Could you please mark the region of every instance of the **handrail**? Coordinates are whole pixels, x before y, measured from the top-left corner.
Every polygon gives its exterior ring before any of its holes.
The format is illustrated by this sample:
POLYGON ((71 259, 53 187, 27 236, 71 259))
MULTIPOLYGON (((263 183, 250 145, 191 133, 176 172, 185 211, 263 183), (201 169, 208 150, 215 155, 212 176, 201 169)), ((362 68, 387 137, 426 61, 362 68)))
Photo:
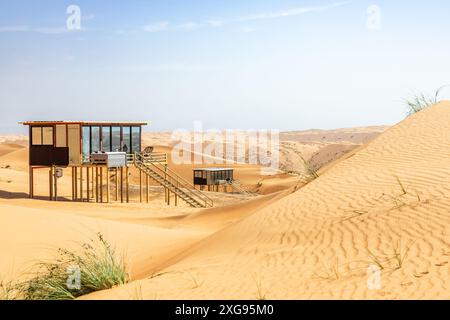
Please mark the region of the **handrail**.
POLYGON ((177 188, 181 190, 180 186, 183 187, 190 196, 192 198, 196 201, 200 202, 196 199, 200 199, 200 201, 205 203, 205 207, 209 206, 213 207, 213 200, 202 192, 195 189, 195 186, 190 183, 172 170, 165 166, 164 165, 164 169, 155 164, 156 162, 161 166, 166 164, 156 160, 145 163, 145 158, 143 155, 136 152, 134 156, 134 161, 137 167, 139 162, 145 165, 148 163, 158 170, 160 173, 157 172, 157 174, 161 175, 173 185, 177 188), (193 188, 195 191, 194 193, 193 188))
MULTIPOLYGON (((165 179, 169 178, 169 182, 174 186, 176 181, 176 187, 181 190, 180 185, 181 183, 181 187, 184 187, 194 200, 199 201, 194 198, 200 198, 200 200, 205 202, 205 206, 209 205, 213 207, 213 200, 204 194, 200 191, 193 192, 192 189, 195 189, 195 187, 177 174, 172 170, 166 167, 164 170, 153 163, 155 162, 150 162, 151 165, 160 171, 160 175, 164 175, 165 179)), ((137 154, 135 157, 137 160, 140 156, 142 159, 142 155, 137 154)))
MULTIPOLYGON (((178 189, 184 188, 192 199, 199 202, 198 197, 200 201, 205 203, 205 207, 209 206, 213 207, 213 200, 199 191, 194 192, 191 190, 195 187, 184 179, 168 168, 164 168, 169 171, 166 171, 159 167, 153 162, 150 162, 151 165, 161 172, 156 174, 165 176, 163 177, 167 180, 178 189)), ((142 164, 142 155, 136 155, 137 160, 140 156, 140 161, 142 164)))
POLYGON ((233 189, 240 193, 247 195, 255 196, 255 193, 250 191, 243 187, 239 181, 237 180, 232 180, 228 182, 228 183, 233 189))

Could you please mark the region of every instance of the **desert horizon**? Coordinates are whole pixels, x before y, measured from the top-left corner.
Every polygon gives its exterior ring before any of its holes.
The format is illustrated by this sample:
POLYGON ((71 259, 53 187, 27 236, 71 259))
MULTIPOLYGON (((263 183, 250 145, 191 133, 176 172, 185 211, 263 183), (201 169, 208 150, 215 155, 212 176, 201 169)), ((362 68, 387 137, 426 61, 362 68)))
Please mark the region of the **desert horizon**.
POLYGON ((355 314, 353 306, 362 305, 365 312, 384 318, 393 306, 404 304, 409 311, 431 308, 407 302, 450 300, 450 126, 448 18, 450 4, 439 1, 418 1, 244 0, 182 0, 116 2, 104 0, 20 1, 0 2, 0 130, 0 305, 19 313, 30 305, 47 307, 60 318, 71 312, 85 318, 85 306, 98 306, 102 317, 139 315, 160 319, 233 318, 287 319, 322 312, 355 314))

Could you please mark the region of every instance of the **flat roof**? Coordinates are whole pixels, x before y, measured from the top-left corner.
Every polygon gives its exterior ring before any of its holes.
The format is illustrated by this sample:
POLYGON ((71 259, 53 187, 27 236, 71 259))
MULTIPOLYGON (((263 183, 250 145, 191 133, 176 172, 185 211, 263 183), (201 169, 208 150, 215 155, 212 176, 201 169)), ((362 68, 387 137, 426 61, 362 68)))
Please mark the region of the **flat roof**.
POLYGON ((235 170, 232 168, 222 168, 216 167, 213 167, 209 168, 194 168, 193 171, 224 171, 235 170))
POLYGON ((145 122, 123 121, 72 121, 59 120, 55 121, 31 121, 19 122, 19 124, 28 125, 45 125, 66 124, 70 124, 91 125, 107 125, 116 126, 114 125, 121 126, 119 125, 140 126, 146 125, 149 123, 145 122))

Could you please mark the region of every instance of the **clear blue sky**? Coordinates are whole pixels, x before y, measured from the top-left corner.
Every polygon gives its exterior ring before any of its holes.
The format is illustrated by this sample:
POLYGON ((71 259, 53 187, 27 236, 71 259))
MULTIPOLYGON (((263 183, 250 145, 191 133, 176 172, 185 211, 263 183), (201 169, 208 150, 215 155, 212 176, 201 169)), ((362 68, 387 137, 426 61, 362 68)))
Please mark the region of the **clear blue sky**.
MULTIPOLYGON (((450 83, 450 3, 446 1, 368 1, 236 0, 86 1, 48 1, 0 0, 0 132, 20 132, 18 121, 47 119, 126 120, 150 120, 152 130, 192 129, 194 120, 202 120, 206 128, 233 129, 264 128, 281 130, 393 124, 404 118, 405 110, 402 100, 415 89, 430 92, 444 84, 450 83), (67 6, 75 4, 81 8, 81 31, 66 30, 67 6), (380 30, 367 28, 367 8, 374 3, 381 9, 380 30)), ((444 95, 450 95, 450 88, 444 95)))

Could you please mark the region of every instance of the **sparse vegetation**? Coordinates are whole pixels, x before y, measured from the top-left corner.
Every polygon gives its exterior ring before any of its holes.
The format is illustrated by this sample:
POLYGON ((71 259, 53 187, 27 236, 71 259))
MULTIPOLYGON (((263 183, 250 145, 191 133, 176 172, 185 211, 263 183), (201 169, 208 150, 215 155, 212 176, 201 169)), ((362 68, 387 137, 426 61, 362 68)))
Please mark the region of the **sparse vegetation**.
POLYGON ((401 240, 402 239, 398 240, 394 248, 393 258, 396 263, 396 270, 402 268, 403 265, 406 260, 409 253, 410 249, 415 242, 416 241, 414 241, 405 247, 404 251, 401 246, 401 240))
POLYGON ((333 280, 337 280, 341 278, 341 273, 339 269, 339 264, 337 259, 333 260, 329 263, 323 264, 325 263, 321 263, 321 268, 317 273, 316 271, 315 276, 321 279, 326 280, 332 281, 333 280))
POLYGON ((392 253, 386 254, 377 255, 368 250, 368 253, 370 260, 368 263, 372 263, 378 266, 380 270, 389 269, 393 271, 400 269, 403 267, 406 260, 411 247, 416 241, 411 242, 404 250, 401 245, 401 240, 398 240, 392 247, 392 253))
POLYGON ((311 162, 306 160, 301 154, 300 157, 302 159, 304 166, 306 174, 303 175, 303 179, 304 178, 306 183, 308 183, 314 180, 319 177, 317 171, 311 163, 311 162))
POLYGON ((134 296, 131 298, 134 300, 143 300, 142 287, 141 283, 139 282, 135 284, 134 292, 134 296))
POLYGON ((407 106, 407 116, 410 116, 430 106, 437 104, 440 100, 439 101, 439 96, 443 89, 447 87, 448 85, 440 87, 433 96, 427 95, 423 93, 416 93, 409 99, 405 99, 405 103, 407 106))
POLYGON ((407 193, 406 189, 398 176, 395 176, 396 179, 401 189, 402 193, 402 195, 406 195, 407 193))
POLYGON ((64 249, 58 249, 58 255, 55 262, 41 262, 37 264, 37 271, 35 276, 28 281, 19 285, 21 293, 24 299, 31 300, 59 300, 72 299, 92 292, 111 288, 117 285, 124 284, 129 280, 123 259, 117 257, 115 251, 99 232, 96 239, 82 245, 81 251, 71 251, 64 249), (69 286, 69 277, 71 270, 78 270, 80 277, 79 285, 69 286))
POLYGON ((254 273, 253 278, 253 279, 257 288, 257 299, 260 300, 266 300, 266 293, 263 291, 262 286, 262 282, 260 277, 257 279, 256 275, 254 273))

